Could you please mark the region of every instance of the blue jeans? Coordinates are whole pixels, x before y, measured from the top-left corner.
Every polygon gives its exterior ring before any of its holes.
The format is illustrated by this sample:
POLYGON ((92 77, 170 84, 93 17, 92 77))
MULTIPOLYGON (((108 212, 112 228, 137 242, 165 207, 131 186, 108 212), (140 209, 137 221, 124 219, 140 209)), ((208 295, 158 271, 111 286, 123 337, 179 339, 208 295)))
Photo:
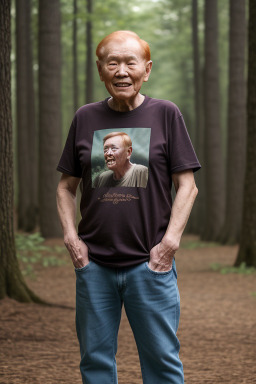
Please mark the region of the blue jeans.
POLYGON ((184 380, 182 363, 179 358, 180 345, 176 333, 178 328, 180 313, 180 300, 177 282, 177 274, 174 260, 171 271, 165 272, 155 272, 148 268, 148 262, 132 267, 115 269, 101 266, 90 260, 88 265, 80 269, 76 269, 76 324, 77 334, 80 345, 81 358, 80 367, 83 384, 117 384, 117 373, 115 356, 117 351, 117 338, 123 304, 136 341, 140 360, 142 375, 144 384, 183 384, 184 380))

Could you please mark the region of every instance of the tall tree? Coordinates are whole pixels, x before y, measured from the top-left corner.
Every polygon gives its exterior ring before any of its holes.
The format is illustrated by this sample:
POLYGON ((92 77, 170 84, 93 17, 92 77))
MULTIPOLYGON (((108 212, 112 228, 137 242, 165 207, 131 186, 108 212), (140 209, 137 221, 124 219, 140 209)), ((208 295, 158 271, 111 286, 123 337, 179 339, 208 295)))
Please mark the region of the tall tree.
MULTIPOLYGON (((204 150, 203 152, 204 144, 203 113, 202 102, 202 94, 203 90, 200 61, 200 55, 198 33, 198 0, 192 0, 192 33, 193 55, 194 77, 194 104, 195 116, 194 125, 195 125, 193 141, 195 144, 195 149, 201 163, 203 164, 204 150)), ((204 166, 195 176, 196 183, 200 192, 199 198, 195 202, 188 225, 188 232, 199 234, 202 233, 204 226, 204 212, 205 208, 204 201, 205 196, 204 189, 204 166)))
POLYGON ((205 0, 205 42, 204 46, 205 52, 205 68, 204 91, 205 125, 205 168, 207 169, 206 176, 206 218, 205 229, 202 235, 203 240, 216 240, 224 221, 225 203, 224 165, 222 158, 221 136, 220 117, 220 100, 219 79, 218 56, 218 29, 217 6, 217 0, 209 1, 205 0))
POLYGON ((10 73, 11 69, 10 60, 11 45, 10 30, 10 0, 0 0, 0 23, 1 27, 0 34, 0 81, 1 85, 0 90, 0 177, 1 181, 0 186, 0 263, 0 300, 7 295, 12 298, 22 302, 42 302, 27 286, 20 271, 18 262, 16 256, 14 236, 13 223, 14 194, 13 191, 13 160, 12 137, 11 102, 11 94, 10 73))
POLYGON ((244 179, 246 140, 246 105, 244 72, 245 68, 245 51, 246 29, 245 2, 238 0, 230 0, 230 11, 229 50, 229 79, 228 102, 228 135, 227 168, 226 177, 227 183, 226 206, 225 224, 220 234, 220 240, 224 243, 233 244, 238 242, 241 229, 244 179))
POLYGON ((92 56, 93 54, 92 49, 93 51, 92 30, 92 0, 87 0, 87 11, 86 32, 86 104, 90 103, 93 101, 93 61, 92 56))
POLYGON ((55 170, 60 157, 61 145, 61 55, 60 32, 60 7, 59 0, 40 0, 39 3, 39 202, 40 224, 41 233, 45 237, 50 237, 61 236, 62 232, 57 213, 56 202, 56 190, 59 179, 59 176, 55 170))
MULTIPOLYGON (((240 246, 235 265, 238 266, 243 262, 250 266, 256 267, 256 158, 255 154, 256 142, 256 73, 255 69, 256 55, 256 2, 253 0, 249 0, 249 6, 248 51, 249 55, 248 60, 248 71, 247 116, 247 149, 246 168, 244 188, 243 216, 240 246)), ((238 182, 240 182, 239 175, 238 176, 238 182)))
POLYGON ((35 107, 34 102, 33 71, 31 43, 30 38, 31 34, 30 29, 30 0, 16 0, 16 61, 17 65, 16 69, 17 79, 17 155, 18 181, 18 228, 26 231, 30 231, 34 229, 36 224, 37 198, 37 167, 36 154, 37 150, 36 139, 35 107))
POLYGON ((75 112, 78 108, 78 72, 77 53, 77 0, 74 0, 73 3, 73 52, 73 98, 74 110, 75 112))

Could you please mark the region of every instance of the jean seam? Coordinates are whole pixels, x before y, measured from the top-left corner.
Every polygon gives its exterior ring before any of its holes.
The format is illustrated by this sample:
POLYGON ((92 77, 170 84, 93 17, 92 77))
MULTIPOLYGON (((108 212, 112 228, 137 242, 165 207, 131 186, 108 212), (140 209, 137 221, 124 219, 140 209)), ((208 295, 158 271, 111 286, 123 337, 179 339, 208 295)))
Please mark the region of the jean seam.
MULTIPOLYGON (((116 360, 115 347, 115 337, 117 340, 118 334, 118 328, 119 330, 118 324, 119 324, 121 319, 119 317, 116 322, 116 324, 113 335, 112 344, 112 352, 114 356, 113 361, 112 382, 113 384, 117 384, 114 382, 115 376, 115 364, 116 360)), ((122 306, 121 309, 122 311, 122 306)))
MULTIPOLYGON (((177 335, 178 328, 177 330, 178 326, 178 323, 177 318, 178 312, 179 310, 179 317, 180 315, 180 300, 178 299, 179 297, 179 293, 178 286, 176 283, 176 291, 177 297, 177 301, 175 309, 175 330, 177 335)), ((176 343, 176 347, 179 347, 180 344, 176 334, 177 341, 176 343)))

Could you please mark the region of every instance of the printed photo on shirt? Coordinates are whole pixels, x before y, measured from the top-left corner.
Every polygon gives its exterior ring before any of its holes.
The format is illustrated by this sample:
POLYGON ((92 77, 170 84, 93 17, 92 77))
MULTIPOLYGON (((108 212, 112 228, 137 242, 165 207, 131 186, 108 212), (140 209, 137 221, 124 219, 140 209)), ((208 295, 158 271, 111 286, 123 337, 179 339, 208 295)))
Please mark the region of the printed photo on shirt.
POLYGON ((111 187, 137 187, 146 188, 148 180, 149 151, 151 128, 141 128, 122 128, 98 130, 94 132, 92 151, 91 155, 92 173, 92 188, 111 187))

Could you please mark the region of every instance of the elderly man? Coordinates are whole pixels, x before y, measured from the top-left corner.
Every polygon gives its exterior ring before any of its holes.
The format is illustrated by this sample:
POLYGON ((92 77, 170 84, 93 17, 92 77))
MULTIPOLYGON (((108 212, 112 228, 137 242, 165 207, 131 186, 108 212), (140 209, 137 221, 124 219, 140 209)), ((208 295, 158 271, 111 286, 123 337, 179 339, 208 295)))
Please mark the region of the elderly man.
POLYGON ((179 358, 179 343, 176 333, 178 328, 180 312, 180 302, 174 256, 179 247, 181 237, 197 194, 193 173, 200 167, 187 132, 181 113, 176 105, 168 101, 154 99, 140 94, 141 85, 149 78, 152 65, 148 44, 131 31, 117 31, 107 36, 99 43, 96 53, 98 57, 97 65, 100 77, 111 96, 105 100, 83 106, 77 111, 71 125, 66 144, 57 169, 63 173, 57 189, 57 206, 64 234, 64 242, 70 253, 76 273, 76 323, 81 355, 80 367, 83 383, 90 384, 104 384, 117 383, 116 359, 117 337, 123 304, 135 337, 139 354, 144 384, 183 384, 184 380, 182 364, 179 358), (131 127, 138 129, 151 128, 147 187, 113 187, 92 188, 91 153, 94 132, 101 129, 124 130, 131 127), (82 216, 77 233, 75 216, 76 210, 76 189, 82 178, 83 188, 80 207, 82 216), (114 191, 125 195, 128 191, 134 198, 124 199, 116 205, 109 199, 101 199, 104 194, 112 195, 114 191), (172 204, 171 192, 172 182, 176 191, 176 197, 172 204))
POLYGON ((142 187, 146 189, 148 177, 148 168, 142 165, 133 164, 129 161, 132 153, 132 142, 130 137, 124 132, 112 132, 105 136, 103 140, 105 162, 109 170, 104 172, 97 176, 94 182, 94 187, 142 187))

